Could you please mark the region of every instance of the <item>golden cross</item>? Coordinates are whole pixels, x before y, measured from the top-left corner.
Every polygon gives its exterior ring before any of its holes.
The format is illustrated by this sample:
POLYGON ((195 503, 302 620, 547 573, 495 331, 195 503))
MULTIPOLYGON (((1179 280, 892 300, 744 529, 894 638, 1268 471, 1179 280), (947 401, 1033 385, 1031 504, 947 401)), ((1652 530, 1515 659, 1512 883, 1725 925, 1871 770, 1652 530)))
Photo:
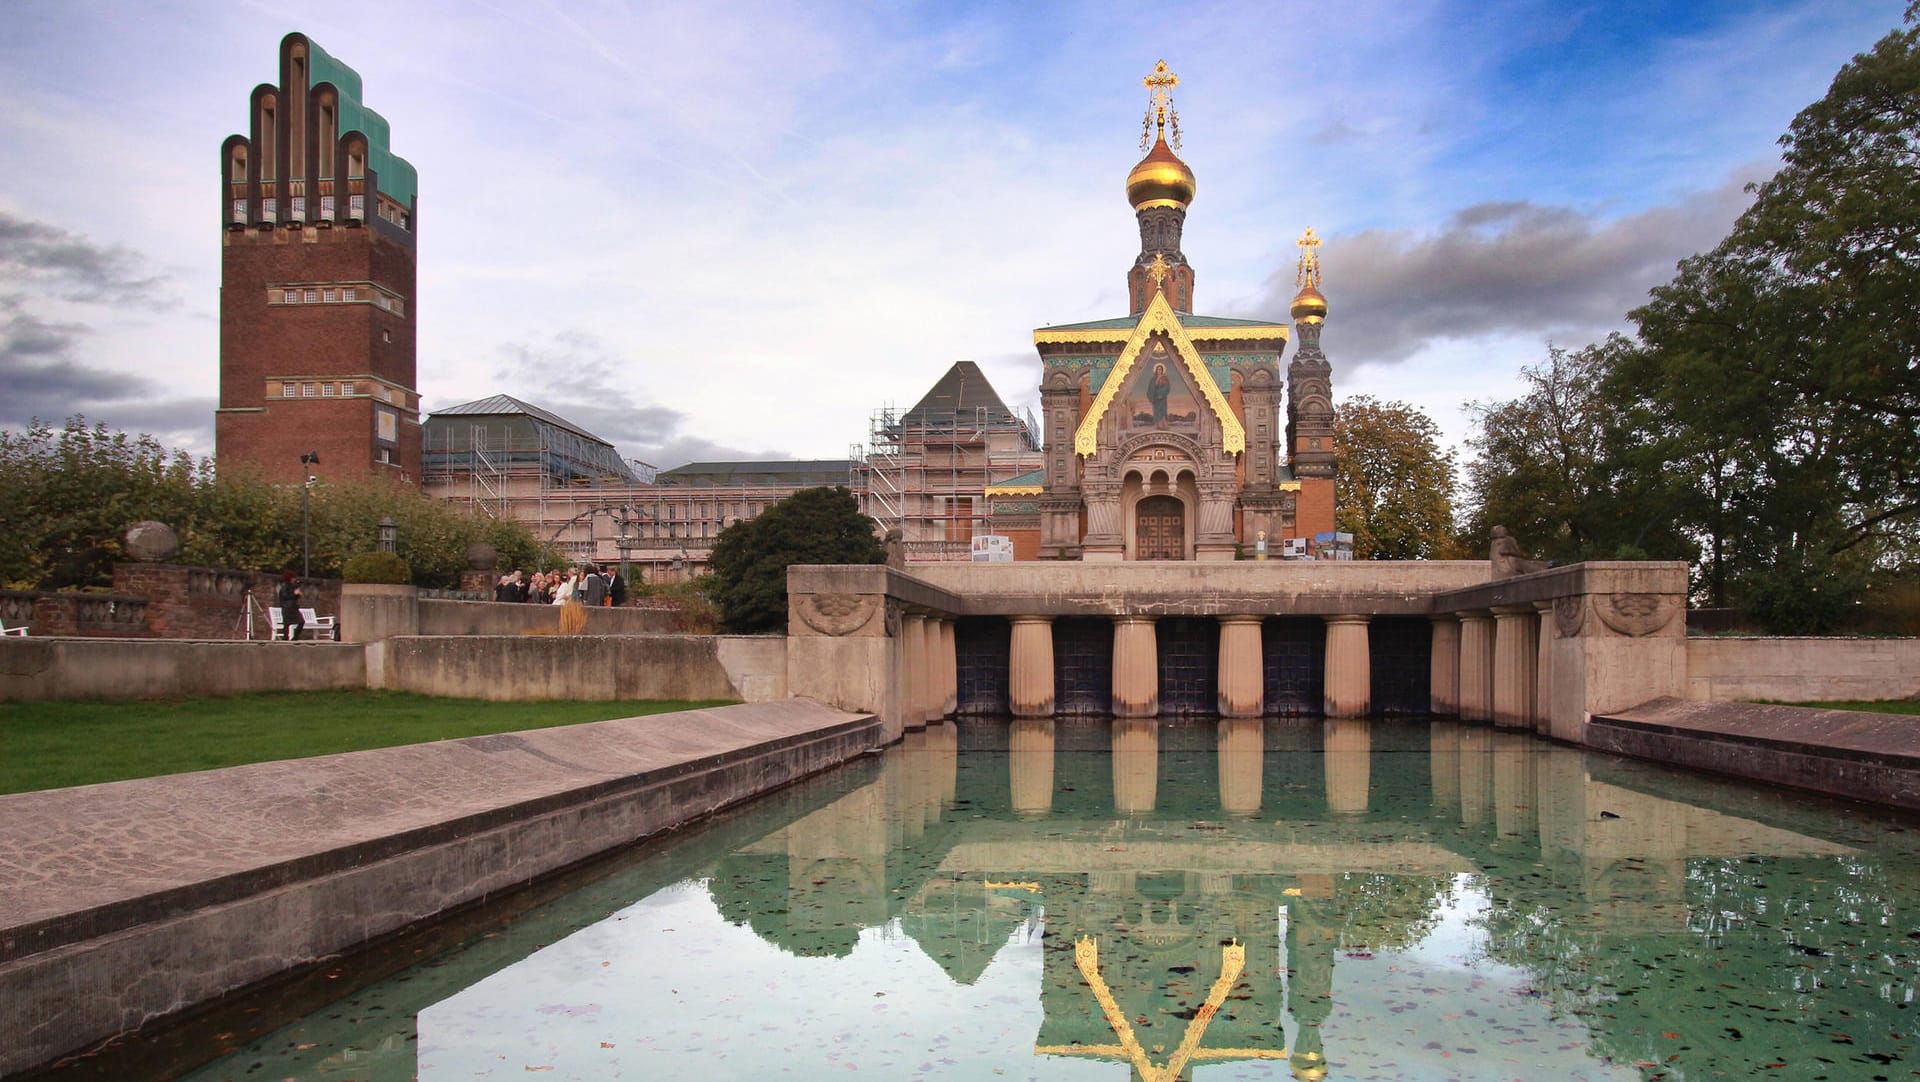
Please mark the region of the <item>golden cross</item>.
POLYGON ((1161 254, 1156 252, 1153 260, 1148 266, 1147 272, 1150 281, 1156 289, 1162 289, 1170 273, 1170 267, 1161 254))
POLYGON ((1143 127, 1141 147, 1143 151, 1150 147, 1150 135, 1163 130, 1171 123, 1172 129, 1172 144, 1175 149, 1180 148, 1180 133, 1178 117, 1172 102, 1172 88, 1178 84, 1180 78, 1171 71, 1164 60, 1159 60, 1150 74, 1142 82, 1149 90, 1149 101, 1143 127))
POLYGON ((1314 233, 1312 228, 1308 227, 1297 244, 1301 251, 1296 286, 1317 288, 1322 279, 1317 256, 1317 249, 1322 242, 1314 233))

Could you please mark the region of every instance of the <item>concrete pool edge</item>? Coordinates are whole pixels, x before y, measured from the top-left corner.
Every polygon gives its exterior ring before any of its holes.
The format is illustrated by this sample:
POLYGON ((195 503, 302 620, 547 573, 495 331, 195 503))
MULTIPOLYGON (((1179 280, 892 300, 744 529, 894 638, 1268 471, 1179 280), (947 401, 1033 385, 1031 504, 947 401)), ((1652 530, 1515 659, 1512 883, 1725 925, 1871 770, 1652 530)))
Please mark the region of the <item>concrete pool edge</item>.
MULTIPOLYGON (((396 818, 370 797, 364 807, 315 809, 296 792, 272 811, 287 853, 250 853, 223 863, 187 853, 178 868, 204 870, 204 881, 183 881, 105 901, 80 888, 60 913, 61 869, 27 887, 40 897, 0 905, 0 991, 0 1076, 47 1063, 116 1035, 646 837, 680 826, 857 757, 881 743, 879 719, 800 699, 516 733, 516 742, 484 737, 296 761, 308 771, 363 778, 390 761, 411 804, 396 818), (459 801, 420 800, 417 778, 439 759, 461 788, 459 801), (502 773, 498 799, 489 807, 475 807, 476 761, 502 773), (644 746, 628 765, 612 760, 607 749, 623 742, 644 746), (506 773, 534 775, 532 785, 508 786, 506 773), (301 811, 311 811, 312 829, 302 830, 301 811)), ((30 797, 53 798, 61 815, 98 815, 127 829, 127 845, 154 846, 139 830, 173 793, 191 798, 228 783, 237 791, 234 832, 249 830, 247 801, 262 799, 261 783, 290 764, 255 766, 4 798, 17 811, 30 797)), ((85 862, 101 831, 92 820, 64 848, 57 829, 0 814, 0 852, 47 854, 65 869, 85 862)), ((209 844, 203 833, 189 832, 168 839, 175 846, 209 844)))
POLYGON ((1707 702, 1662 698, 1607 715, 1595 715, 1587 726, 1585 747, 1617 755, 1920 812, 1920 720, 1908 715, 1738 702, 1707 702))

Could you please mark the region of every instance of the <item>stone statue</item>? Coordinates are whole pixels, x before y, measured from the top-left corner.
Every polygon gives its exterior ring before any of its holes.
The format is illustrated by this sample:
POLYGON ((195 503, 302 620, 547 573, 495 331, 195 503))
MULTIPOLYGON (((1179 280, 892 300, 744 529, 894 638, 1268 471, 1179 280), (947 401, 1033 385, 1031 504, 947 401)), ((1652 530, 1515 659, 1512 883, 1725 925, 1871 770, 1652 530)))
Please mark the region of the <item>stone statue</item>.
POLYGON ((883 533, 883 543, 886 554, 885 565, 892 568, 904 569, 906 562, 903 530, 899 527, 890 527, 883 533))
POLYGON ((1492 531, 1492 540, 1490 558, 1492 579, 1501 579, 1548 569, 1548 561, 1528 559, 1516 538, 1502 525, 1496 525, 1492 531))

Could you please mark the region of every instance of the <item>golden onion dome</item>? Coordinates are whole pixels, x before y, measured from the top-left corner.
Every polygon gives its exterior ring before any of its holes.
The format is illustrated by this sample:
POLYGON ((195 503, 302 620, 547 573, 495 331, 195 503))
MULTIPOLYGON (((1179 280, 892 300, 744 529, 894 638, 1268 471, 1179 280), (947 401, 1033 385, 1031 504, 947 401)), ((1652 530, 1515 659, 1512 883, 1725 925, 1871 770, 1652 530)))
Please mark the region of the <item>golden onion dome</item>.
POLYGON ((1327 314, 1327 300, 1312 284, 1303 287, 1297 292, 1290 309, 1292 317, 1295 321, 1308 322, 1322 322, 1327 314))
POLYGON ((1175 155, 1163 137, 1157 139, 1151 150, 1133 169, 1128 176, 1126 188, 1128 199, 1137 211, 1153 207, 1168 206, 1184 208, 1191 203, 1195 193, 1196 184, 1194 175, 1185 163, 1175 155))

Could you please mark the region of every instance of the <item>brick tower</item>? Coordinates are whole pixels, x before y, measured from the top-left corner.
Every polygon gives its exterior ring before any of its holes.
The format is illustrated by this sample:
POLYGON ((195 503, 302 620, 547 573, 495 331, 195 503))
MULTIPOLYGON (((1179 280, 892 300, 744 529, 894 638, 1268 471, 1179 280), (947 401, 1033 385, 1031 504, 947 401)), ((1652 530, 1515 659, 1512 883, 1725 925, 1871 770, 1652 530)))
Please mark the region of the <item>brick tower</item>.
POLYGON ((216 414, 216 463, 221 470, 255 470, 271 480, 296 481, 311 472, 334 478, 386 475, 413 482, 420 476, 422 444, 416 374, 416 174, 412 165, 390 152, 388 122, 362 104, 361 77, 301 34, 291 33, 280 44, 278 84, 262 84, 252 91, 249 134, 229 136, 221 150, 222 275, 219 407, 216 414), (309 451, 320 455, 317 469, 301 461, 309 451))

